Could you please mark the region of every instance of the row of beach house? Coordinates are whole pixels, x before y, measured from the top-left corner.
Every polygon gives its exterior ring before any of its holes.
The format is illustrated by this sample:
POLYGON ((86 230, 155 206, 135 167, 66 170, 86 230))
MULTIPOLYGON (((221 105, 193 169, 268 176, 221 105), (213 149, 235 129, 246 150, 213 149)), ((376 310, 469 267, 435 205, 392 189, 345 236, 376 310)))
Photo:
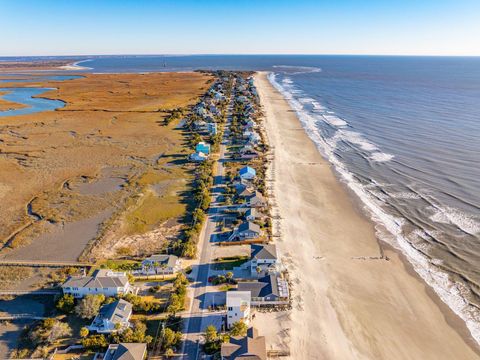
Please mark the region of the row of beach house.
MULTIPOLYGON (((236 289, 226 292, 226 316, 225 321, 227 329, 240 320, 250 327, 246 336, 233 337, 221 346, 221 359, 228 360, 249 358, 254 359, 267 359, 265 338, 253 328, 253 308, 269 306, 275 308, 282 308, 289 304, 289 291, 286 273, 278 257, 276 245, 271 242, 270 229, 264 225, 270 220, 267 200, 258 185, 265 180, 258 177, 255 165, 266 149, 258 126, 259 112, 258 95, 252 80, 237 73, 234 92, 236 107, 241 109, 240 120, 242 135, 237 144, 237 151, 231 155, 232 161, 240 161, 244 166, 238 168, 237 175, 231 185, 234 192, 236 220, 241 222, 228 232, 222 245, 248 244, 250 248, 250 258, 232 271, 237 284, 236 289)), ((88 328, 92 332, 108 334, 131 326, 132 304, 122 299, 124 295, 131 293, 136 294, 138 290, 129 281, 127 274, 106 269, 100 269, 87 276, 71 276, 62 286, 63 293, 72 295, 76 298, 99 294, 120 299, 103 306, 88 328)), ((227 83, 227 79, 213 84, 209 91, 194 108, 194 114, 188 125, 205 138, 213 139, 218 133, 217 124, 227 101, 223 91, 227 83)), ((139 269, 134 271, 134 275, 169 275, 181 271, 182 263, 179 257, 169 254, 155 254, 143 260, 139 269)), ((129 359, 140 360, 146 355, 146 344, 111 344, 103 359, 114 360, 119 353, 129 354, 129 359)), ((190 155, 190 161, 199 162, 208 159, 211 154, 211 144, 204 140, 196 144, 194 153, 190 155)))
POLYGON ((232 229, 226 238, 225 245, 240 244, 248 244, 250 248, 250 255, 248 260, 238 267, 233 269, 234 278, 237 283, 236 288, 226 293, 226 327, 230 328, 237 322, 244 322, 249 328, 246 336, 231 337, 229 342, 222 344, 221 351, 221 359, 228 360, 248 358, 255 359, 267 359, 266 340, 264 336, 260 336, 253 326, 253 313, 252 308, 269 306, 274 308, 283 307, 289 304, 289 290, 285 272, 278 257, 276 245, 271 242, 271 230, 264 226, 270 218, 267 200, 258 187, 266 179, 258 177, 254 164, 259 165, 258 159, 266 150, 257 122, 260 117, 258 96, 252 77, 246 78, 238 76, 236 81, 235 100, 242 112, 240 121, 242 133, 241 139, 236 139, 238 151, 231 156, 233 160, 239 160, 246 165, 239 168, 236 178, 231 184, 233 188, 237 214, 240 224, 232 229))
MULTIPOLYGON (((223 79, 223 81, 217 81, 203 97, 199 103, 194 108, 194 118, 191 124, 193 130, 200 134, 211 138, 217 135, 218 131, 218 125, 219 119, 222 115, 221 107, 226 103, 226 97, 223 92, 224 91, 224 87, 228 79, 223 79)), ((190 155, 190 160, 197 162, 202 162, 209 158, 211 151, 211 145, 204 141, 199 141, 195 147, 195 152, 190 155)))

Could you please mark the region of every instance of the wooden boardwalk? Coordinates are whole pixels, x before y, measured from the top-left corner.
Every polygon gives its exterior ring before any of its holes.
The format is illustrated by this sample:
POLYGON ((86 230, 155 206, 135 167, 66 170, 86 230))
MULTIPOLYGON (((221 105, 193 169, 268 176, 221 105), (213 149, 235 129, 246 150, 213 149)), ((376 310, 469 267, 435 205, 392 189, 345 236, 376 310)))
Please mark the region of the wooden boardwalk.
POLYGON ((9 295, 13 296, 26 295, 54 295, 61 294, 63 290, 59 289, 40 289, 38 290, 0 290, 0 296, 5 296, 9 295))
POLYGON ((48 267, 52 268, 71 267, 88 267, 93 266, 92 264, 79 262, 73 262, 51 261, 29 260, 12 260, 0 259, 0 266, 14 266, 37 267, 48 267))

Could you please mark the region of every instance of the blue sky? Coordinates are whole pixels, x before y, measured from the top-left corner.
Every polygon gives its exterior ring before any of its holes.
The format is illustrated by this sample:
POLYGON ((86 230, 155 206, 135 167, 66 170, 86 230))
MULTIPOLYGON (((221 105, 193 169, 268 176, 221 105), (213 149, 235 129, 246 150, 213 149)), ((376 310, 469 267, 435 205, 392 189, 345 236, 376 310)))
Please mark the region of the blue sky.
POLYGON ((57 0, 0 0, 0 56, 112 54, 313 54, 468 55, 480 55, 480 0, 344 0, 290 1, 250 0, 197 1, 87 0, 79 1, 57 0))

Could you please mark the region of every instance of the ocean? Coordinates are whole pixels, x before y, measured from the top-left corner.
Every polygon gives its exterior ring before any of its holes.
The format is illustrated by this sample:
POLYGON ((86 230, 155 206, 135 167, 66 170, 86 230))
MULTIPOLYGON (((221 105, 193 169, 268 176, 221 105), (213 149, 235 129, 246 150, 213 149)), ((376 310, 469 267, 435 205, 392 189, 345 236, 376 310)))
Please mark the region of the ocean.
POLYGON ((347 56, 142 56, 86 57, 89 61, 78 65, 88 66, 92 72, 127 72, 186 71, 200 69, 259 70, 271 71, 269 80, 287 99, 297 114, 305 130, 322 154, 332 165, 339 177, 356 195, 376 225, 378 237, 401 251, 412 264, 417 272, 466 323, 475 339, 480 342, 480 58, 347 56))

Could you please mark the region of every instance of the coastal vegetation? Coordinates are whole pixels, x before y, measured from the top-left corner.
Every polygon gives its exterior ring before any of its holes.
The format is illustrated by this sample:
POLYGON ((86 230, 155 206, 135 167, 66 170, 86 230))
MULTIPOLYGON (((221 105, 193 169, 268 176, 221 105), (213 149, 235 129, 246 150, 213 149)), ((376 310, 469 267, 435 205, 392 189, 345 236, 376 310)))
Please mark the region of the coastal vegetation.
MULTIPOLYGON (((191 167, 177 159, 186 153, 183 130, 175 127, 180 117, 208 87, 211 76, 204 74, 90 74, 78 79, 67 81, 46 81, 28 84, 56 88, 42 95, 66 102, 66 106, 56 111, 0 118, 0 194, 4 205, 0 210, 1 225, 0 240, 3 250, 14 249, 11 256, 24 259, 26 253, 34 253, 48 261, 56 253, 62 253, 62 258, 74 260, 81 254, 84 259, 101 259, 104 252, 107 257, 115 257, 129 251, 135 253, 136 249, 127 250, 129 244, 112 247, 110 240, 146 233, 161 225, 173 235, 179 229, 175 222, 182 218, 187 207, 181 194, 187 189, 191 167), (49 238, 47 247, 38 245, 39 239, 49 238), (169 118, 169 124, 164 127, 163 118, 169 118)), ((160 241, 150 246, 149 251, 161 249, 165 244, 160 241)))

